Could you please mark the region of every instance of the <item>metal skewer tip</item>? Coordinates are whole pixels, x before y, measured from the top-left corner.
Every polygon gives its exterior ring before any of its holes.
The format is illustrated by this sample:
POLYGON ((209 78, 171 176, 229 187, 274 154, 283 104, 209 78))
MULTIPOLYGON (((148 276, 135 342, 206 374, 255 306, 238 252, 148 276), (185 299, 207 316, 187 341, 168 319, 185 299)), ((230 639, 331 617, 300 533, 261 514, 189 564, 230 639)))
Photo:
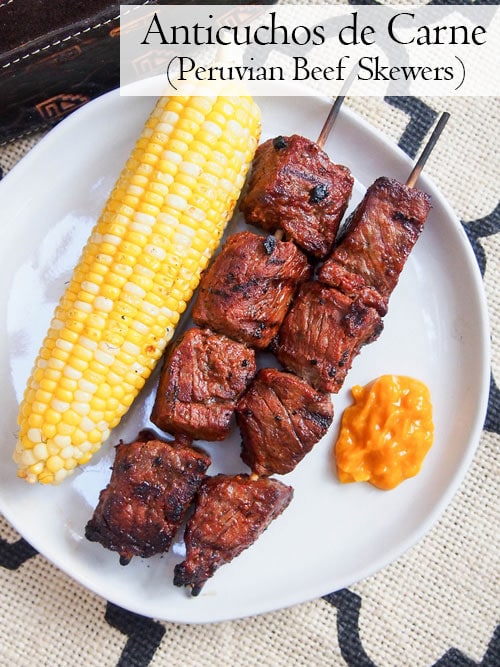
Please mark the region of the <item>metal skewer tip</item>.
POLYGON ((444 112, 441 116, 437 124, 421 154, 414 166, 406 182, 406 185, 411 188, 415 187, 417 181, 425 164, 427 161, 443 130, 450 116, 449 112, 444 112))

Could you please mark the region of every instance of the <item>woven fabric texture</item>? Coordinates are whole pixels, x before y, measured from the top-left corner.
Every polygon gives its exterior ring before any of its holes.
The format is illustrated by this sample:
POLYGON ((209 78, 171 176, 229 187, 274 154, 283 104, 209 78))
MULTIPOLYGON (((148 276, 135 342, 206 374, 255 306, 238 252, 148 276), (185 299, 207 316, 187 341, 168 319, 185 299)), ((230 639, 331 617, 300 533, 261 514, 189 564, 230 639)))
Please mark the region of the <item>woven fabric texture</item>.
MULTIPOLYGON (((344 590, 327 592, 323 598, 262 616, 205 626, 185 625, 159 622, 132 614, 92 594, 38 555, 4 520, 0 518, 0 667, 15 665, 19 667, 210 667, 219 666, 272 667, 326 666, 381 667, 451 667, 500 664, 500 634, 499 527, 500 507, 499 478, 500 400, 496 381, 500 379, 500 318, 498 286, 500 271, 500 109, 498 99, 389 99, 349 99, 345 103, 411 154, 419 150, 440 110, 449 110, 453 116, 439 146, 439 155, 433 156, 426 169, 462 220, 482 270, 489 307, 492 342, 492 378, 490 403, 485 426, 476 454, 464 482, 437 524, 417 546, 379 573, 344 590)), ((5 175, 39 139, 40 134, 0 147, 0 168, 5 175)))

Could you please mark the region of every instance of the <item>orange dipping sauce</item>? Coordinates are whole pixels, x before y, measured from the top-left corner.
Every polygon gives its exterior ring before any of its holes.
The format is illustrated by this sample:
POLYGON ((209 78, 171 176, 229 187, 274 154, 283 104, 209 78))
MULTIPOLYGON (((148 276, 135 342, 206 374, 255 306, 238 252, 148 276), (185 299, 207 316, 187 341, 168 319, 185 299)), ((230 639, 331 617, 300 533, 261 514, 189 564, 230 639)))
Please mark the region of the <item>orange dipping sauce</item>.
POLYGON ((417 475, 424 459, 433 442, 434 430, 430 392, 427 386, 420 381, 406 376, 383 375, 365 387, 356 386, 351 389, 355 403, 345 410, 342 419, 340 433, 335 446, 335 455, 338 477, 341 482, 367 481, 379 488, 386 490, 394 488, 406 479, 417 475))

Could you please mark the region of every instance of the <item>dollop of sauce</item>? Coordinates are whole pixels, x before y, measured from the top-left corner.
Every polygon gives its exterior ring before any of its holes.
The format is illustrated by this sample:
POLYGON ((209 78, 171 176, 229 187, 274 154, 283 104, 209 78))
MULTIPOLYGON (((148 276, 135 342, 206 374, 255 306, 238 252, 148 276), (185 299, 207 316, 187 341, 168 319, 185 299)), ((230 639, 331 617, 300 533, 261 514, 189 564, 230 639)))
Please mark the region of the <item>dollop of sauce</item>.
POLYGON ((383 375, 364 387, 355 385, 352 390, 354 404, 344 410, 339 436, 335 446, 335 456, 338 478, 342 482, 366 481, 381 489, 392 489, 406 479, 417 475, 434 439, 434 428, 430 390, 423 382, 407 376, 383 375))

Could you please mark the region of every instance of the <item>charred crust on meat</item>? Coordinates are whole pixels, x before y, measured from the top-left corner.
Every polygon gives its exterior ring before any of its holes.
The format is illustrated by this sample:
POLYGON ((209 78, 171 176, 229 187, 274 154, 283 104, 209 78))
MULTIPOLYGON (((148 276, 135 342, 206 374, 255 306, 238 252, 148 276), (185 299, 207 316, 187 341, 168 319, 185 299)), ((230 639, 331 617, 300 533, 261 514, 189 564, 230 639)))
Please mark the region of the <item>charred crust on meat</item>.
POLYGON ((347 335, 354 336, 358 335, 358 331, 363 325, 367 315, 368 309, 361 302, 354 302, 345 316, 346 330, 347 335))
POLYGON ((278 150, 282 150, 287 148, 288 147, 288 143, 285 137, 281 135, 279 135, 273 139, 273 145, 274 149, 278 150))
POLYGON ((352 192, 354 180, 346 167, 332 163, 325 152, 315 143, 298 135, 268 139, 258 147, 247 191, 240 206, 247 223, 254 224, 271 233, 280 228, 288 240, 292 240, 308 254, 317 259, 325 258, 331 252, 340 221, 343 216, 352 192))
POLYGON ((273 238, 246 231, 237 233, 229 238, 200 283, 200 290, 192 312, 194 322, 199 326, 208 327, 240 342, 259 349, 267 348, 284 318, 295 293, 296 287, 310 276, 311 268, 305 255, 291 242, 279 242, 273 238), (255 320, 267 322, 266 327, 262 334, 255 335, 255 320), (230 271, 235 277, 234 281, 228 282, 226 276, 230 271), (218 297, 218 290, 224 293, 218 297))
POLYGON ((89 524, 86 525, 85 530, 85 535, 86 539, 92 542, 94 542, 99 541, 100 535, 100 531, 95 528, 94 526, 89 523, 89 524))
POLYGON ((309 412, 307 416, 315 423, 319 425, 322 430, 326 431, 330 426, 332 422, 332 418, 320 413, 316 412, 309 412))
POLYGON ((344 351, 338 363, 339 368, 340 367, 343 367, 347 362, 349 358, 349 351, 345 350, 347 351, 344 351))
POLYGON ((327 185, 323 183, 319 183, 312 188, 309 193, 309 201, 313 204, 318 203, 323 200, 328 196, 329 192, 327 185))
POLYGON ((184 434, 189 437, 199 440, 223 440, 229 432, 231 416, 236 402, 256 373, 255 352, 248 346, 205 328, 193 327, 184 333, 168 351, 160 379, 150 420, 163 431, 177 435, 184 434))
POLYGON ((273 368, 263 368, 258 374, 237 405, 236 418, 241 434, 241 458, 251 468, 252 472, 262 477, 268 477, 274 474, 285 474, 290 473, 326 432, 333 418, 333 408, 331 397, 327 394, 316 390, 305 380, 291 373, 273 368), (252 410, 252 419, 247 416, 247 410, 252 410))
POLYGON ((147 481, 143 481, 136 485, 133 491, 134 496, 143 500, 147 502, 151 499, 159 498, 161 491, 156 485, 152 485, 147 481))
POLYGON ((100 492, 98 505, 85 527, 85 536, 89 541, 98 542, 104 547, 118 553, 121 565, 125 565, 135 556, 145 558, 167 551, 170 547, 173 538, 187 511, 210 464, 210 458, 206 453, 191 447, 191 439, 181 437, 169 442, 140 434, 135 441, 127 444, 121 442, 117 447, 111 479, 105 489, 100 492))
POLYGON ((258 322, 253 333, 253 336, 258 339, 261 339, 263 335, 263 331, 265 330, 266 326, 265 322, 258 322))
POLYGON ((174 567, 174 585, 187 587, 192 597, 198 595, 207 581, 211 578, 220 567, 230 562, 255 542, 269 526, 286 508, 293 498, 293 489, 277 480, 264 478, 252 479, 248 474, 228 475, 219 474, 205 479, 198 492, 194 512, 187 523, 184 539, 186 546, 186 559, 174 567))
POLYGON ((277 242, 276 238, 272 235, 267 235, 263 243, 264 248, 267 255, 271 255, 274 251, 276 248, 277 242))

